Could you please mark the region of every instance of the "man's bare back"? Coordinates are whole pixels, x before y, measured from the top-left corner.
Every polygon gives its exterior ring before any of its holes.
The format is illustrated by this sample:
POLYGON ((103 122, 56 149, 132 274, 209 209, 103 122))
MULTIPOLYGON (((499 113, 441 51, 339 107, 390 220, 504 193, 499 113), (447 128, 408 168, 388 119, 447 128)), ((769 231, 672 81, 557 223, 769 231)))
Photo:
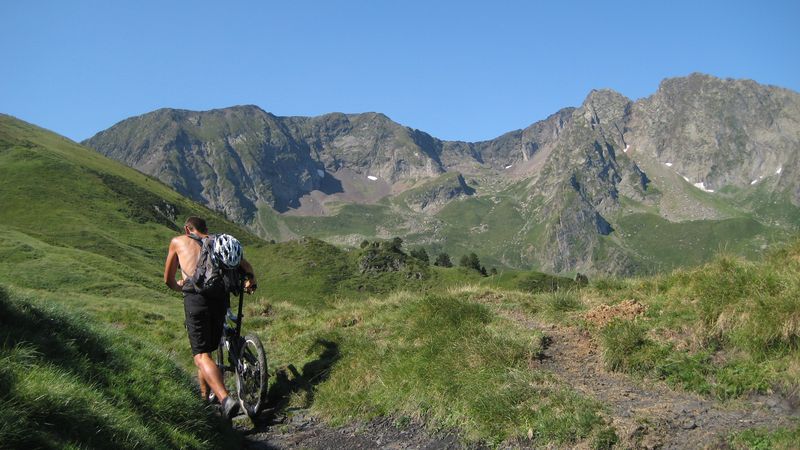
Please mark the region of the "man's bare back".
MULTIPOLYGON (((201 251, 201 246, 199 242, 189 235, 202 239, 209 236, 185 224, 184 229, 186 234, 174 237, 170 243, 164 269, 164 281, 170 289, 181 292, 184 281, 194 274, 199 255, 201 251), (181 280, 174 279, 179 267, 182 275, 181 280)), ((252 294, 255 290, 257 285, 253 269, 249 262, 243 256, 239 265, 246 275, 245 286, 245 293, 252 294)))
POLYGON ((194 274, 196 267, 196 263, 198 259, 201 248, 197 241, 187 236, 178 236, 172 239, 171 245, 175 245, 176 251, 178 258, 181 271, 184 279, 194 274))
MULTIPOLYGON (((201 246, 198 241, 189 236, 189 233, 201 239, 209 236, 187 226, 183 226, 186 234, 172 238, 169 246, 168 253, 165 264, 164 279, 165 283, 173 290, 178 291, 182 291, 183 282, 194 274, 198 258, 201 251, 201 246), (181 281, 174 278, 179 267, 182 275, 181 281)), ((253 293, 257 286, 253 268, 245 258, 241 258, 240 266, 246 275, 245 286, 245 292, 249 294, 253 293)))
POLYGON ((170 288, 179 292, 184 280, 188 278, 194 274, 198 258, 201 248, 197 241, 186 235, 181 235, 173 238, 170 243, 165 268, 165 281, 170 288), (175 274, 180 267, 183 280, 175 281, 175 274))

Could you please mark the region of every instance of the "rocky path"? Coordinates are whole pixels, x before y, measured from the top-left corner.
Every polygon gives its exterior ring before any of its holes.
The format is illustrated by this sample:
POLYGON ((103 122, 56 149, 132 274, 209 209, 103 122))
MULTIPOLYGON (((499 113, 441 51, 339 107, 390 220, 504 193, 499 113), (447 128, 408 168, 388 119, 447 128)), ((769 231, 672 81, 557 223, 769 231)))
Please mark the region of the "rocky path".
POLYGON ((725 447, 723 438, 732 431, 756 427, 769 427, 788 426, 800 419, 797 399, 787 399, 776 394, 726 403, 722 403, 690 393, 671 389, 662 383, 636 380, 621 374, 608 372, 604 369, 597 346, 589 335, 575 328, 529 324, 545 330, 548 337, 548 345, 539 364, 542 369, 550 371, 578 391, 599 401, 607 407, 623 448, 710 448, 725 447))
MULTIPOLYGON (((620 439, 618 448, 655 448, 676 449, 699 448, 727 448, 724 438, 733 431, 757 427, 792 426, 800 420, 800 401, 775 394, 724 403, 679 390, 673 390, 661 382, 643 381, 604 370, 598 347, 590 335, 574 327, 544 325, 516 317, 512 318, 530 328, 542 329, 548 337, 544 355, 535 368, 550 372, 582 394, 597 400, 605 406, 620 439)), ((240 426, 246 437, 246 449, 465 449, 455 435, 432 435, 418 424, 397 427, 389 420, 379 420, 334 428, 322 423, 303 409, 267 410, 254 426, 240 426)), ((581 447, 588 445, 585 441, 576 446, 581 447)))
MULTIPOLYGON (((245 448, 255 450, 314 449, 351 449, 356 450, 375 449, 408 450, 413 449, 436 450, 451 450, 467 448, 460 444, 456 435, 432 435, 419 425, 414 424, 398 427, 389 420, 378 420, 367 423, 352 424, 341 428, 333 428, 321 422, 302 409, 296 409, 281 412, 273 416, 267 415, 267 419, 260 419, 253 429, 245 432, 246 438, 245 448)), ((470 448, 482 448, 475 446, 470 448)))

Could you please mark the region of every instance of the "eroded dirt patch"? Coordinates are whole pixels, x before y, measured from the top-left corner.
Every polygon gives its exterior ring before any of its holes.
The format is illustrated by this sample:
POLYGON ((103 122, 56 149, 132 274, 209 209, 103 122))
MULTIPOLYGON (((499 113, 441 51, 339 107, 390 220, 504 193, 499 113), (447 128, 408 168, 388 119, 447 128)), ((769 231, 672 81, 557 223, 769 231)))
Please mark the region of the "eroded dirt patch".
POLYGON ((606 325, 615 319, 626 320, 632 320, 637 317, 643 315, 647 310, 646 306, 635 300, 626 300, 614 305, 609 305, 603 304, 589 311, 584 315, 584 319, 588 322, 597 326, 601 327, 606 325))
MULTIPOLYGON (((543 329, 548 336, 548 344, 538 365, 538 369, 550 371, 583 395, 594 398, 606 406, 610 420, 619 437, 619 448, 666 448, 675 449, 698 448, 726 448, 725 437, 735 431, 758 427, 774 428, 784 426, 794 426, 800 419, 800 412, 774 396, 745 399, 724 403, 692 393, 673 389, 662 382, 638 379, 606 370, 603 365, 601 350, 589 332, 577 328, 539 324, 527 321, 526 326, 543 329)), ((631 302, 624 309, 620 308, 602 317, 636 317, 644 312, 631 302)))
POLYGON ((476 445, 466 446, 458 441, 457 436, 452 434, 431 434, 420 425, 412 423, 399 425, 388 419, 380 419, 365 423, 355 423, 339 428, 328 426, 303 409, 297 409, 283 412, 274 416, 267 415, 256 424, 255 428, 245 432, 246 436, 245 448, 254 450, 279 449, 331 449, 335 450, 364 449, 422 449, 433 450, 482 449, 487 448, 476 445))

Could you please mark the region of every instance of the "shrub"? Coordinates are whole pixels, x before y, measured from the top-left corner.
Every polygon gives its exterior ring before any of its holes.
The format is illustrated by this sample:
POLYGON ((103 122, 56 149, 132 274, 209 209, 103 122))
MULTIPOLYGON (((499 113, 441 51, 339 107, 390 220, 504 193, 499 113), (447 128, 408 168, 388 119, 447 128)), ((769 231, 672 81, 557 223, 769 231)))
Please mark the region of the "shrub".
POLYGON ((410 255, 411 256, 423 262, 427 265, 430 261, 429 256, 425 249, 421 247, 411 250, 410 255))
POLYGON ((473 252, 468 255, 464 255, 460 260, 459 266, 478 271, 480 273, 484 276, 488 276, 485 267, 481 266, 480 261, 477 255, 473 252))
POLYGON ((571 287, 575 285, 574 281, 568 278, 560 277, 537 272, 533 272, 521 279, 518 283, 518 288, 521 290, 533 293, 548 292, 554 292, 560 289, 571 287))
POLYGON ((453 265, 448 254, 443 252, 437 256, 437 257, 434 263, 435 266, 444 267, 452 267, 453 265))

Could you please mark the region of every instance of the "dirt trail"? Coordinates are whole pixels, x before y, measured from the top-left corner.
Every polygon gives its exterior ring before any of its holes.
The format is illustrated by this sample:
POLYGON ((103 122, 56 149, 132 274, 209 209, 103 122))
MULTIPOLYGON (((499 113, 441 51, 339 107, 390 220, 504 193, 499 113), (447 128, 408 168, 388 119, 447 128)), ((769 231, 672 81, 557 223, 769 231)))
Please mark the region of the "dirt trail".
POLYGON ((415 424, 399 427, 386 419, 363 423, 351 424, 341 428, 333 428, 321 422, 302 408, 281 412, 273 416, 267 413, 265 418, 260 419, 253 430, 245 432, 246 436, 245 448, 255 450, 314 449, 336 449, 347 450, 374 449, 407 450, 414 449, 435 450, 478 449, 483 448, 478 446, 466 447, 459 443, 457 436, 451 434, 431 435, 422 426, 415 424))
POLYGON ((544 356, 538 364, 543 369, 551 372, 578 391, 601 402, 609 409, 623 448, 710 448, 725 447, 723 437, 733 431, 747 428, 788 426, 800 418, 797 403, 778 395, 764 396, 727 403, 723 403, 686 392, 673 390, 659 382, 638 381, 622 374, 608 372, 604 369, 597 345, 590 336, 575 328, 526 323, 527 327, 543 329, 548 337, 544 356))
POLYGON ((379 419, 364 423, 355 422, 340 428, 334 428, 322 422, 309 413, 307 407, 312 404, 316 385, 325 381, 330 369, 339 359, 338 344, 320 339, 316 344, 321 352, 318 359, 309 362, 299 369, 291 365, 278 371, 269 393, 269 409, 262 412, 256 422, 251 425, 249 420, 244 417, 235 421, 236 426, 245 434, 245 448, 257 450, 276 449, 412 449, 447 450, 464 448, 455 434, 432 434, 419 424, 411 423, 398 427, 389 419, 379 419), (306 397, 306 407, 290 407, 289 400, 293 393, 306 397))
MULTIPOLYGON (((679 390, 673 390, 661 382, 640 381, 625 375, 606 371, 596 343, 589 334, 574 327, 541 324, 517 315, 509 318, 531 329, 542 329, 547 337, 547 344, 542 357, 533 368, 548 371, 583 395, 596 399, 605 406, 620 439, 617 448, 662 448, 666 449, 727 448, 724 438, 733 431, 757 427, 794 426, 800 418, 798 399, 788 399, 777 394, 724 403, 679 390)), ((341 428, 332 428, 313 417, 307 410, 276 407, 264 412, 254 427, 240 426, 246 437, 246 449, 465 449, 455 434, 432 435, 417 423, 398 428, 388 419, 350 424, 341 428)), ((577 447, 587 447, 589 442, 580 442, 577 447)))

